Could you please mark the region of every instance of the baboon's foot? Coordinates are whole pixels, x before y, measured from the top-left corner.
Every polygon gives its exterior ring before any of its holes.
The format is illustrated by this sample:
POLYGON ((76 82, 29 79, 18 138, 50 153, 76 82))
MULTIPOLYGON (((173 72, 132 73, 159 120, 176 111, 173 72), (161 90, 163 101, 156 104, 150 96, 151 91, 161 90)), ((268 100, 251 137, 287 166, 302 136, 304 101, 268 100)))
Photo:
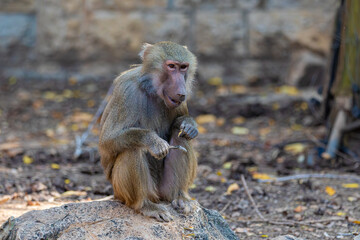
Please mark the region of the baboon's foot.
POLYGON ((187 214, 191 213, 193 212, 195 208, 194 201, 183 198, 179 198, 172 201, 172 205, 175 210, 180 213, 187 214))
POLYGON ((139 212, 145 216, 151 217, 156 219, 161 222, 168 222, 173 220, 173 218, 172 216, 166 208, 166 207, 160 204, 152 203, 154 202, 147 201, 144 205, 139 211, 139 212))

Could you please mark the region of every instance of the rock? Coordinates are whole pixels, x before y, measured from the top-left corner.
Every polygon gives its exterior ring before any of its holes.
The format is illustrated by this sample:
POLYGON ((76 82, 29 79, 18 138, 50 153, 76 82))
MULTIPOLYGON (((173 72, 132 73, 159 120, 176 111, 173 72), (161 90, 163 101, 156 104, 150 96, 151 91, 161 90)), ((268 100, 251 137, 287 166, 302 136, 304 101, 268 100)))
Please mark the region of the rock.
MULTIPOLYGON (((160 14, 158 13, 150 13, 144 14, 144 21, 147 23, 151 22, 151 24, 147 24, 146 28, 143 30, 145 31, 144 38, 144 42, 154 43, 159 41, 159 39, 163 40, 167 40, 177 42, 184 45, 190 45, 189 31, 190 27, 190 19, 183 13, 175 12, 171 12, 167 11, 160 14)), ((194 49, 190 49, 191 51, 194 49)))
POLYGON ((199 66, 199 79, 205 83, 208 79, 215 77, 219 77, 223 79, 223 83, 226 85, 233 84, 256 85, 262 86, 277 83, 285 82, 288 69, 289 61, 262 60, 259 59, 257 60, 230 61, 202 62, 199 66))
POLYGON ((295 237, 291 235, 285 235, 283 236, 279 236, 275 238, 270 239, 272 240, 302 240, 302 239, 295 237))
POLYGON ((288 75, 287 79, 286 77, 287 84, 300 87, 319 86, 321 85, 323 77, 325 71, 326 59, 323 58, 307 50, 302 50, 300 51, 296 51, 292 53, 288 75))
POLYGON ((225 71, 225 67, 220 64, 218 62, 214 63, 204 63, 200 65, 199 66, 198 75, 199 73, 199 78, 205 82, 209 79, 211 78, 218 77, 222 78, 224 75, 225 71))
MULTIPOLYGON (((174 2, 174 7, 177 9, 182 9, 180 10, 187 9, 185 10, 194 9, 201 10, 226 9, 234 9, 239 1, 237 0, 224 0, 220 1, 206 0, 177 0, 175 1, 174 2)), ((244 1, 246 0, 241 0, 244 1)))
POLYGON ((35 45, 36 35, 36 20, 34 16, 25 14, 6 14, 0 13, 0 52, 14 50, 13 48, 21 46, 26 47, 32 47, 35 45))
POLYGON ((94 202, 75 203, 67 204, 60 207, 52 208, 44 210, 37 210, 29 212, 17 218, 10 218, 0 229, 0 239, 20 239, 83 239, 169 239, 183 239, 183 236, 191 236, 196 239, 239 239, 230 229, 228 225, 218 212, 201 207, 197 202, 196 205, 196 211, 192 214, 187 216, 179 215, 169 206, 167 207, 174 217, 174 221, 169 223, 163 223, 136 213, 131 209, 116 201, 92 201, 94 202))
POLYGON ((329 51, 333 32, 333 21, 336 9, 330 12, 326 11, 323 9, 296 10, 290 9, 285 9, 283 10, 252 11, 249 13, 250 37, 250 54, 255 57, 263 57, 286 58, 291 51, 292 47, 301 46, 326 55, 329 51))
POLYGON ((69 62, 77 60, 85 60, 89 61, 94 59, 101 60, 109 60, 133 58, 136 56, 144 40, 144 23, 142 13, 137 11, 126 13, 103 11, 95 11, 90 7, 76 7, 76 0, 71 4, 66 5, 67 1, 57 1, 47 0, 46 6, 39 7, 38 18, 38 40, 37 49, 41 56, 46 58, 51 57, 56 60, 69 62), (47 24, 52 21, 52 24, 47 24))
POLYGON ((91 4, 94 9, 101 9, 114 11, 115 10, 129 11, 142 9, 145 10, 154 9, 152 10, 158 9, 162 9, 166 7, 167 5, 167 1, 165 0, 154 0, 140 1, 118 0, 105 0, 107 1, 99 0, 90 0, 91 4))
POLYGON ((240 11, 228 11, 202 11, 197 13, 195 22, 196 22, 195 30, 196 34, 195 38, 196 38, 197 53, 204 56, 223 57, 236 56, 240 56, 245 53, 244 44, 243 45, 246 30, 240 11))
POLYGON ((272 9, 300 9, 312 9, 316 8, 321 9, 326 9, 330 11, 337 8, 340 2, 337 0, 330 0, 326 1, 320 0, 300 0, 302 1, 294 0, 267 0, 266 3, 266 7, 272 9))
POLYGON ((0 2, 0 6, 1 12, 17 12, 26 13, 33 12, 34 10, 35 4, 35 0, 15 0, 17 1, 9 0, 3 0, 1 1, 0 2))

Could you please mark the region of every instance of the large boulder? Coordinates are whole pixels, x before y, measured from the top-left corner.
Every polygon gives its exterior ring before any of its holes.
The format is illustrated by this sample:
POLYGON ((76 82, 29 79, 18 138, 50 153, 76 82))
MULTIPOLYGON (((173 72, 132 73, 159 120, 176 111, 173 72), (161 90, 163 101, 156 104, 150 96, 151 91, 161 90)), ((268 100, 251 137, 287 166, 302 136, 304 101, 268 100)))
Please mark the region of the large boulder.
POLYGON ((44 210, 36 210, 28 212, 17 218, 10 218, 0 229, 0 240, 25 239, 75 239, 79 240, 84 239, 138 239, 183 239, 188 237, 198 239, 239 239, 230 229, 228 225, 217 211, 206 209, 202 207, 197 203, 195 213, 185 216, 177 213, 169 206, 167 206, 174 218, 174 221, 167 223, 159 222, 154 219, 148 218, 136 213, 131 209, 116 201, 92 201, 94 202, 72 203, 57 207, 44 210))

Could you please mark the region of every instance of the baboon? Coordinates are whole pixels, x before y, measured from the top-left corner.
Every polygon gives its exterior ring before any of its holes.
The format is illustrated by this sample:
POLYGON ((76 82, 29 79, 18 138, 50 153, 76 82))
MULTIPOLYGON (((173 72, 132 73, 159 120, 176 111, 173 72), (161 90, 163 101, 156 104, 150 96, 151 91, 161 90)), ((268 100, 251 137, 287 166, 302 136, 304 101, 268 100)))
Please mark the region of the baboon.
POLYGON ((173 218, 163 205, 159 204, 160 201, 171 202, 173 207, 178 211, 185 213, 191 212, 191 200, 188 194, 188 190, 196 175, 197 161, 190 140, 196 137, 198 133, 196 122, 189 115, 186 100, 191 91, 197 64, 196 57, 185 47, 172 42, 160 42, 153 45, 145 44, 139 54, 142 60, 142 64, 136 65, 124 72, 114 80, 114 90, 101 118, 101 130, 99 144, 102 165, 107 178, 112 184, 115 198, 146 216, 153 217, 160 221, 169 221, 173 218), (172 149, 172 146, 181 146, 184 150, 172 149))

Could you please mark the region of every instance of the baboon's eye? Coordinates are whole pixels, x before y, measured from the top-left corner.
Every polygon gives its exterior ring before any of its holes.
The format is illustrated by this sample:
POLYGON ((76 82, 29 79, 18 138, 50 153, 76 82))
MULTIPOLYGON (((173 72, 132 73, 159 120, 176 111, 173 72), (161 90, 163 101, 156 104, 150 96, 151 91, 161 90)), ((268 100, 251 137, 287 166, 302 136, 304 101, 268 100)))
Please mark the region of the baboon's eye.
POLYGON ((173 64, 168 64, 168 67, 171 69, 175 69, 175 65, 173 64))
POLYGON ((181 67, 181 70, 186 70, 188 66, 186 65, 181 65, 180 69, 181 67))

